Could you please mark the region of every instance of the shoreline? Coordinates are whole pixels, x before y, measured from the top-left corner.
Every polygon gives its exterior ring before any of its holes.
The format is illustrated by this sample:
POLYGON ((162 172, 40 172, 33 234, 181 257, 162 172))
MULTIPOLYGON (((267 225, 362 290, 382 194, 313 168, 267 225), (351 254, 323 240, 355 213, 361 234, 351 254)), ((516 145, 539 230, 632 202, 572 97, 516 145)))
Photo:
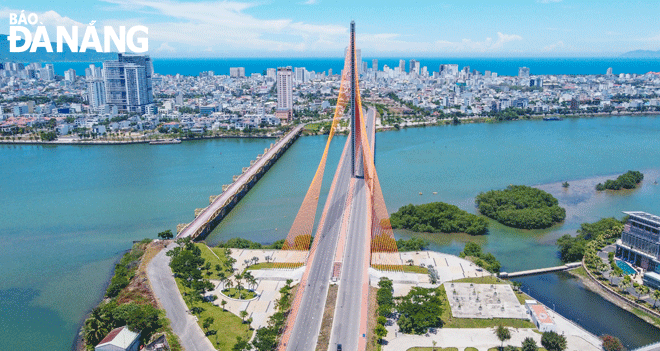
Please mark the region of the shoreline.
MULTIPOLYGON (((4 140, 0 139, 0 144, 9 145, 98 145, 123 145, 144 144, 148 144, 153 141, 159 141, 170 140, 170 139, 162 139, 150 140, 136 140, 130 141, 108 140, 81 140, 77 141, 73 140, 49 141, 23 140, 4 140)), ((280 136, 232 136, 223 135, 219 136, 212 136, 193 138, 178 138, 181 142, 202 140, 221 139, 276 139, 280 136)))
MULTIPOLYGON (((640 112, 629 112, 617 114, 610 113, 560 114, 532 115, 527 118, 520 118, 515 120, 505 121, 496 121, 487 116, 474 116, 458 117, 459 124, 478 123, 498 123, 523 121, 542 120, 549 117, 560 117, 564 119, 570 119, 608 117, 629 117, 650 116, 655 115, 660 116, 660 111, 642 111, 640 112)), ((67 140, 59 141, 15 140, 5 140, 0 137, 0 145, 106 145, 116 145, 147 144, 153 141, 169 140, 167 139, 122 141, 118 140, 67 140)), ((407 124, 401 125, 398 129, 393 126, 382 126, 374 128, 376 132, 398 131, 403 129, 453 125, 453 117, 449 117, 433 122, 413 122, 409 125, 407 124)), ((278 136, 218 135, 220 136, 205 136, 193 138, 179 138, 182 142, 189 141, 215 139, 276 139, 280 137, 278 136)), ((309 136, 328 135, 327 133, 319 134, 307 134, 303 132, 300 136, 309 136)), ((348 135, 348 132, 343 131, 339 131, 335 134, 342 135, 348 135)), ((311 121, 305 123, 315 123, 319 121, 311 121)))
POLYGON ((573 272, 574 270, 566 271, 570 274, 575 277, 589 290, 597 294, 609 302, 641 319, 650 325, 660 330, 660 326, 652 318, 658 318, 645 311, 646 307, 638 305, 636 302, 629 300, 615 292, 609 290, 605 288, 597 281, 595 279, 585 267, 583 261, 581 268, 585 271, 586 276, 573 272), (642 315, 634 312, 636 308, 642 315))

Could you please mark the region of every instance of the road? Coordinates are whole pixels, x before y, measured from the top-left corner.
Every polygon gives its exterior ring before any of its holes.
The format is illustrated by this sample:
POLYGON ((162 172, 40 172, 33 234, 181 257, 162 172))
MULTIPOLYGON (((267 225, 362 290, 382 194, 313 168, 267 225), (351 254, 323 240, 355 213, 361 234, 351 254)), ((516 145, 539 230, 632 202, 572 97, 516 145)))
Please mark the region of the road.
POLYGON ((325 219, 321 232, 315 233, 319 241, 313 256, 310 256, 309 269, 305 288, 296 319, 286 349, 290 351, 306 351, 315 349, 319 335, 333 265, 334 257, 342 222, 342 218, 351 181, 350 170, 351 159, 350 155, 349 138, 345 146, 328 199, 324 209, 325 219))
MULTIPOLYGON (((366 330, 366 324, 368 289, 364 291, 365 283, 368 287, 368 274, 370 243, 369 237, 370 229, 369 217, 367 212, 369 208, 367 202, 368 189, 363 178, 356 179, 345 246, 342 273, 340 279, 329 350, 333 351, 337 349, 337 345, 341 343, 343 351, 359 351, 362 342, 366 342, 366 330)), ((369 138, 371 151, 375 145, 374 140, 375 112, 372 108, 368 110, 366 122, 366 130, 369 138)))
POLYGON ((155 295, 166 312, 166 316, 171 322, 172 329, 179 338, 186 351, 203 351, 216 350, 206 337, 194 318, 191 314, 187 312, 187 307, 178 289, 171 270, 169 266, 170 257, 166 256, 166 252, 173 248, 177 244, 173 244, 162 250, 152 259, 147 268, 148 277, 155 295))
POLYGON ((177 236, 177 238, 184 238, 192 236, 194 237, 200 228, 213 219, 213 216, 218 209, 222 208, 227 201, 238 192, 240 188, 259 172, 259 171, 273 155, 277 153, 279 149, 304 128, 304 123, 295 128, 281 139, 265 154, 260 158, 243 173, 219 196, 206 208, 187 226, 177 236))

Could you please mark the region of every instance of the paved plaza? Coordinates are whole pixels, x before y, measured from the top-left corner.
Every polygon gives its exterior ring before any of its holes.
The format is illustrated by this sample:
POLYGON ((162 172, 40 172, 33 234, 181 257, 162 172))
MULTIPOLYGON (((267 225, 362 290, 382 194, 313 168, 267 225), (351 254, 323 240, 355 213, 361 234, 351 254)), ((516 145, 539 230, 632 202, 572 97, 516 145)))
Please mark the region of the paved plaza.
POLYGON ((444 284, 453 316, 459 318, 502 318, 529 319, 528 315, 524 306, 520 304, 510 284, 486 284, 458 283, 446 282, 444 284))

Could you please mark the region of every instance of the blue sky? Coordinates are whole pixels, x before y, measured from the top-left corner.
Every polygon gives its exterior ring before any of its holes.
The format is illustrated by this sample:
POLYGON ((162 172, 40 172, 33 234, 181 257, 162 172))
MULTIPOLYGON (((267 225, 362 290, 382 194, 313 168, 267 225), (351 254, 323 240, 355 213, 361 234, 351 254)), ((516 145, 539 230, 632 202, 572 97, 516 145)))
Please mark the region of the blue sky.
POLYGON ((251 57, 272 57, 341 56, 348 40, 348 24, 352 18, 357 22, 357 45, 363 49, 363 57, 413 55, 421 57, 473 57, 617 56, 629 50, 660 50, 660 1, 532 0, 488 1, 354 0, 244 1, 142 0, 34 0, 30 1, 4 0, 0 5, 0 12, 6 20, 1 23, 0 33, 9 33, 9 12, 36 12, 44 25, 83 26, 95 19, 97 27, 144 25, 149 28, 149 53, 154 56, 251 57))

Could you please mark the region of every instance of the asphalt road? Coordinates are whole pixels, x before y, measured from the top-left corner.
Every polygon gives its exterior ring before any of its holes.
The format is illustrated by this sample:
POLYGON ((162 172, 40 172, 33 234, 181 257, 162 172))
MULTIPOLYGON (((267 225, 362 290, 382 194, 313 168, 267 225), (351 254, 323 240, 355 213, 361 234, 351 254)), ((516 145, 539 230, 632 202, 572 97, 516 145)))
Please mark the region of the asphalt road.
MULTIPOLYGON (((357 351, 360 338, 364 337, 360 332, 360 324, 367 311, 362 311, 363 301, 368 296, 363 296, 363 282, 365 266, 365 246, 370 245, 366 231, 367 225, 367 187, 364 179, 356 179, 344 255, 342 272, 339 282, 339 287, 329 347, 329 351, 337 350, 337 345, 341 343, 343 351, 357 351)), ((369 109, 366 121, 366 130, 369 138, 371 150, 373 150, 374 142, 375 110, 369 109)))
POLYGON ((178 289, 171 270, 169 266, 170 257, 166 256, 166 252, 172 248, 177 244, 173 244, 162 250, 152 259, 147 268, 148 277, 155 295, 166 312, 167 316, 171 322, 171 326, 175 334, 179 336, 183 347, 188 351, 204 351, 215 350, 212 344, 205 336, 203 332, 191 314, 187 312, 187 307, 178 289))
POLYGON ((350 173, 350 147, 345 147, 342 161, 337 170, 338 174, 333 189, 333 193, 329 195, 330 202, 326 212, 326 219, 321 232, 316 234, 319 240, 313 260, 309 265, 309 274, 306 287, 299 307, 299 311, 290 336, 288 345, 286 345, 288 351, 308 351, 315 350, 319 334, 331 275, 335 252, 342 223, 342 215, 344 210, 351 178, 350 173))

